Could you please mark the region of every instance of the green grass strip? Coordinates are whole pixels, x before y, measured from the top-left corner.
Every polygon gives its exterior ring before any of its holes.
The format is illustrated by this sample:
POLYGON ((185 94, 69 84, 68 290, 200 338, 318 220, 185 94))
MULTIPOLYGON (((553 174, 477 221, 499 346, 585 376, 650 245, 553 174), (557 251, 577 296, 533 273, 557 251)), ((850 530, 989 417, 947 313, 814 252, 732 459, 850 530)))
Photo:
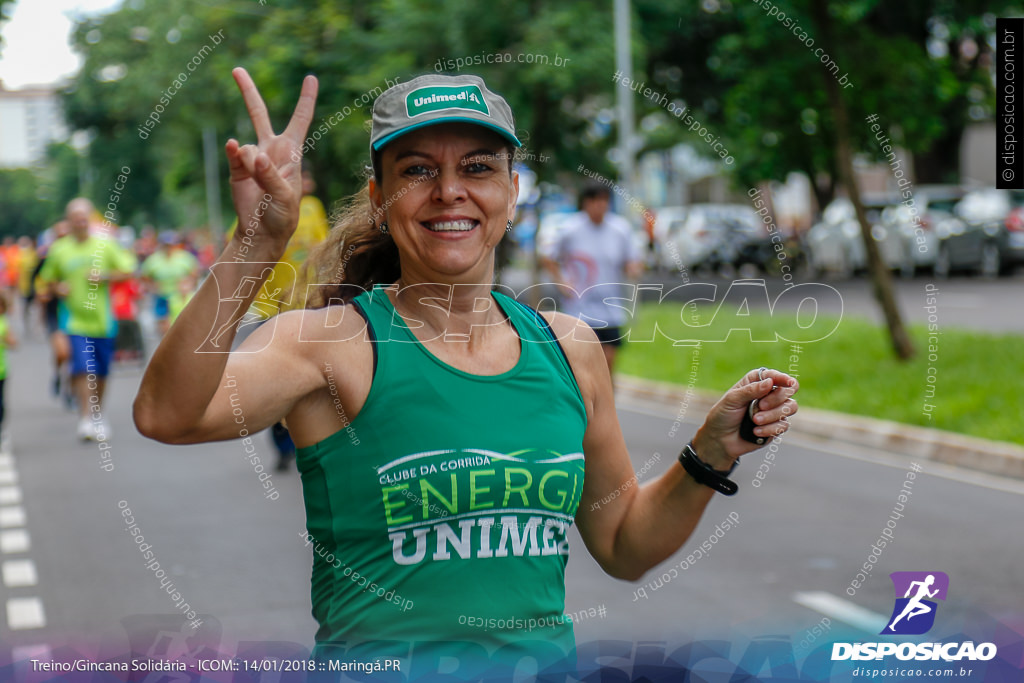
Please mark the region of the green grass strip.
POLYGON ((804 318, 798 321, 792 313, 780 313, 776 321, 766 312, 755 311, 743 316, 714 315, 715 307, 688 307, 681 312, 678 304, 667 303, 642 305, 617 363, 617 372, 655 380, 689 385, 693 348, 673 344, 673 340, 702 340, 693 386, 722 392, 753 367, 770 366, 796 375, 802 387, 798 396, 801 405, 958 432, 978 437, 1024 444, 1024 400, 1021 395, 1024 382, 1024 336, 939 327, 932 336, 924 323, 908 327, 917 353, 910 362, 899 362, 893 353, 885 327, 860 318, 804 318), (832 330, 824 339, 807 342, 832 330), (706 327, 690 326, 708 322, 706 327))

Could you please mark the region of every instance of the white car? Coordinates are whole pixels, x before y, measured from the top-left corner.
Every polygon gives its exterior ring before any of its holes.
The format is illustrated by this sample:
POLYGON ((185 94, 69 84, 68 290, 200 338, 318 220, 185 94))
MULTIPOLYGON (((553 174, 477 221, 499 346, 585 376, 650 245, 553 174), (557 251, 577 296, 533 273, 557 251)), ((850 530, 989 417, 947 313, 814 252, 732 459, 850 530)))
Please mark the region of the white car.
POLYGON ((953 208, 963 196, 963 192, 959 187, 948 185, 926 185, 915 189, 913 196, 913 208, 917 215, 904 203, 888 207, 882 213, 882 224, 888 229, 895 229, 903 239, 903 260, 898 264, 901 274, 909 276, 919 269, 933 269, 939 252, 940 241, 945 231, 956 230, 954 223, 958 220, 952 213, 953 208))
POLYGON ((661 247, 661 262, 663 267, 676 271, 688 270, 706 262, 718 244, 727 224, 749 226, 752 233, 757 234, 762 231, 760 219, 751 207, 740 204, 695 204, 688 207, 667 207, 655 210, 655 234, 661 247))
MULTIPOLYGON (((867 267, 866 249, 852 203, 848 198, 842 197, 834 200, 823 213, 822 221, 812 227, 804 237, 811 268, 816 272, 830 271, 841 277, 848 277, 867 267)), ((897 224, 883 222, 883 210, 887 205, 895 202, 891 197, 881 200, 864 200, 864 207, 872 227, 871 236, 878 244, 883 261, 890 267, 906 272, 906 264, 911 263, 911 257, 904 242, 903 233, 897 224)))

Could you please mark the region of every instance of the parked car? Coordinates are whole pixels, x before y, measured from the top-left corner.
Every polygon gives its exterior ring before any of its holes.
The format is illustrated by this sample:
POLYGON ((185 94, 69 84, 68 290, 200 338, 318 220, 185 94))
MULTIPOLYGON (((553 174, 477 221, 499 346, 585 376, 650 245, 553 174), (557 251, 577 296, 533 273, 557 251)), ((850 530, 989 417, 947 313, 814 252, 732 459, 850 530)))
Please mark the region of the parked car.
MULTIPOLYGON (((814 272, 831 271, 841 277, 848 277, 867 268, 866 251, 852 202, 848 198, 842 197, 834 200, 825 210, 821 221, 810 228, 804 238, 810 265, 814 272)), ((871 236, 878 243, 883 261, 891 268, 905 270, 909 258, 900 229, 892 224, 886 225, 882 219, 883 212, 888 206, 899 203, 895 196, 866 197, 863 201, 867 217, 872 226, 871 236)))
POLYGON ((719 225, 719 229, 712 235, 712 247, 707 256, 694 266, 697 271, 708 271, 721 274, 726 277, 732 277, 738 273, 741 277, 752 278, 767 270, 775 259, 771 239, 760 220, 755 215, 753 220, 733 218, 723 218, 719 225))
POLYGON ((678 271, 682 263, 677 252, 672 251, 677 248, 675 244, 669 248, 669 237, 680 230, 685 219, 687 207, 679 206, 672 206, 653 209, 655 220, 654 231, 657 254, 657 262, 660 268, 669 271, 678 271))
POLYGON ((655 233, 661 244, 661 262, 664 267, 674 270, 706 267, 713 259, 713 255, 718 248, 720 257, 724 252, 721 246, 723 241, 740 234, 749 236, 765 234, 763 226, 755 211, 748 206, 740 204, 695 204, 688 207, 669 207, 656 210, 655 233))
POLYGON ((973 271, 987 278, 1009 274, 1015 268, 1024 263, 1024 191, 985 188, 968 193, 954 208, 952 219, 935 227, 939 242, 935 266, 936 276, 945 277, 955 271, 973 271))
POLYGON ((911 276, 919 270, 931 271, 934 267, 938 254, 939 238, 936 232, 936 226, 953 218, 952 209, 965 194, 958 186, 942 185, 924 185, 913 190, 913 209, 902 202, 886 208, 882 213, 882 225, 888 230, 894 230, 902 243, 902 259, 897 267, 903 276, 911 276))

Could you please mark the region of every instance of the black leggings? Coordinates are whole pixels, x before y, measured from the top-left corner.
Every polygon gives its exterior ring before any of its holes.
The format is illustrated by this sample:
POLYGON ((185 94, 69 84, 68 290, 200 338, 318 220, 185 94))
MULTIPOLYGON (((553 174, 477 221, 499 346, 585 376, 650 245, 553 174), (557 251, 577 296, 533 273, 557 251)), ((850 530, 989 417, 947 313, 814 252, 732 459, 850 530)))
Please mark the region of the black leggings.
POLYGON ((4 395, 3 395, 5 379, 0 379, 0 429, 2 429, 3 422, 4 416, 4 395))

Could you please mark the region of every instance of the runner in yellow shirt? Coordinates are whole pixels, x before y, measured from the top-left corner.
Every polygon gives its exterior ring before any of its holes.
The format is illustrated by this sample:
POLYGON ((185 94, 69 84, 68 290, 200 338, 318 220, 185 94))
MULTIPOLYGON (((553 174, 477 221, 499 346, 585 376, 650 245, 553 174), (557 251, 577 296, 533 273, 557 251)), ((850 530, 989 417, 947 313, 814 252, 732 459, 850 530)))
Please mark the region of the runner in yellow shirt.
POLYGON ((86 440, 106 441, 110 434, 110 426, 104 415, 102 404, 116 333, 116 321, 111 310, 110 283, 131 277, 137 265, 134 255, 121 248, 115 240, 103 234, 90 234, 90 215, 94 207, 88 199, 76 198, 67 205, 67 219, 70 225, 70 234, 57 240, 51 247, 39 276, 53 294, 61 298, 66 317, 61 323, 61 329, 67 333, 70 342, 72 387, 77 398, 79 415, 78 436, 86 440))
POLYGON ((175 231, 164 231, 160 236, 160 245, 157 251, 146 258, 142 265, 141 274, 153 293, 154 299, 154 313, 161 338, 170 327, 170 299, 177 295, 180 283, 185 280, 194 281, 198 273, 199 263, 195 256, 183 248, 182 238, 175 231))

